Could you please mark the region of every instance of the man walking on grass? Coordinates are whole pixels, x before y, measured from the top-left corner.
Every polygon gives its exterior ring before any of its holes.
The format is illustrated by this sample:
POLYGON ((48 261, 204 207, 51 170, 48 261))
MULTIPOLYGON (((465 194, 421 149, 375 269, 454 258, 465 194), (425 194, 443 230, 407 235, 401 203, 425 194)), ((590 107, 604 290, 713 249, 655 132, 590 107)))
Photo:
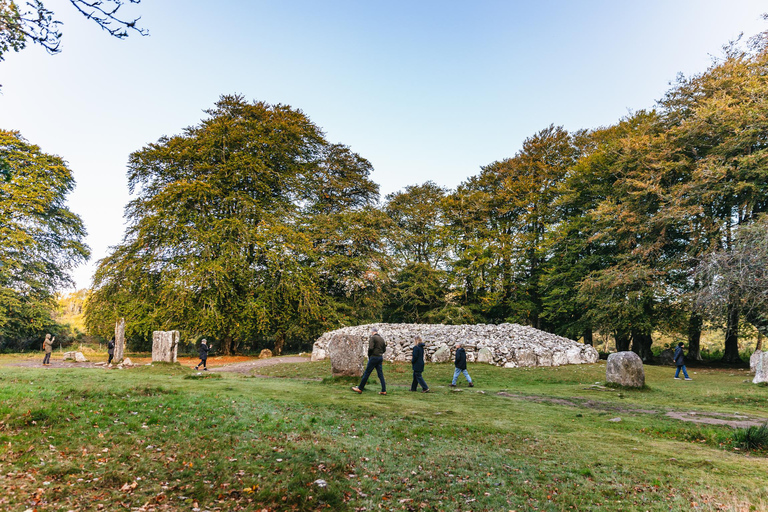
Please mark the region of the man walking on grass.
POLYGON ((687 373, 685 365, 685 361, 683 351, 684 345, 681 341, 676 348, 673 356, 676 368, 674 379, 679 380, 679 376, 681 369, 687 382, 692 380, 687 373))
POLYGON ((451 387, 456 387, 457 378, 462 373, 463 373, 470 387, 474 387, 474 384, 467 370, 466 359, 466 353, 461 343, 457 343, 456 346, 457 347, 455 355, 455 369, 451 385, 451 387))
POLYGON ((378 328, 373 328, 369 339, 368 356, 368 363, 359 385, 351 388, 358 393, 362 393, 371 373, 375 369, 381 384, 381 390, 380 395, 386 395, 386 386, 382 367, 383 359, 383 355, 386 349, 386 343, 382 337, 378 334, 378 328))
POLYGON ((422 375, 425 366, 424 359, 424 350, 425 344, 419 336, 415 336, 414 345, 412 355, 412 361, 413 379, 410 391, 414 392, 417 391, 417 386, 421 385, 423 393, 431 392, 422 375))

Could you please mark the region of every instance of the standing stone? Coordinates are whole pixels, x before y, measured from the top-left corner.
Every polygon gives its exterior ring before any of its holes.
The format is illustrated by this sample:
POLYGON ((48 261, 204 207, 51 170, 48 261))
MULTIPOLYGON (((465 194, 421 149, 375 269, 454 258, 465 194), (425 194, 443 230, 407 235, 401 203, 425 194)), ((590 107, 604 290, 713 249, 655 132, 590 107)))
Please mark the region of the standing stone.
POLYGON ((622 351, 624 352, 613 353, 608 356, 606 367, 606 379, 607 383, 612 383, 627 387, 643 387, 645 383, 644 369, 642 361, 638 355, 631 351, 622 351))
POLYGON ((477 363, 484 363, 493 364, 493 355, 492 351, 488 348, 483 348, 478 351, 477 356, 477 363))
POLYGON ((273 352, 269 349, 263 349, 259 354, 258 358, 261 359, 269 358, 273 357, 273 352))
POLYGON ((177 362, 177 352, 180 336, 179 331, 153 331, 152 362, 166 362, 173 363, 177 362))
POLYGON ((331 362, 333 376, 349 376, 358 377, 362 376, 365 365, 365 359, 367 351, 367 344, 357 336, 339 334, 332 337, 328 345, 328 351, 331 362))
POLYGON ((443 363, 449 361, 451 356, 451 352, 447 345, 444 344, 439 346, 433 355, 431 359, 432 363, 443 363))
POLYGON ((755 354, 759 354, 756 359, 755 370, 755 377, 752 382, 756 384, 761 383, 768 382, 768 351, 756 351, 755 354))
POLYGON ((121 362, 124 356, 125 342, 125 318, 121 318, 116 322, 115 331, 115 346, 113 360, 117 363, 121 362))
POLYGON ((756 368, 759 361, 761 357, 762 351, 763 350, 757 350, 751 355, 750 360, 750 372, 754 374, 755 372, 756 374, 756 368))

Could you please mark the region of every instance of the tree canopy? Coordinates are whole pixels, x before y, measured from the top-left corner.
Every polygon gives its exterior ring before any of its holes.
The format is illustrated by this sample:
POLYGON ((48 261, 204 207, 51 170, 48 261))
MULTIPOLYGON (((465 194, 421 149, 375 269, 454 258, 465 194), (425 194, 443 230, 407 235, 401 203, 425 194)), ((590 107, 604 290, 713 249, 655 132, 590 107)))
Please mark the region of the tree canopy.
POLYGON ((30 338, 41 336, 40 330, 50 327, 53 323, 50 315, 56 291, 72 284, 69 271, 89 258, 89 250, 83 241, 86 233, 81 219, 66 207, 66 197, 74 189, 74 180, 70 170, 61 158, 42 152, 40 148, 27 142, 18 132, 0 130, 0 162, 8 171, 7 178, 0 181, 0 345, 17 345, 30 338))

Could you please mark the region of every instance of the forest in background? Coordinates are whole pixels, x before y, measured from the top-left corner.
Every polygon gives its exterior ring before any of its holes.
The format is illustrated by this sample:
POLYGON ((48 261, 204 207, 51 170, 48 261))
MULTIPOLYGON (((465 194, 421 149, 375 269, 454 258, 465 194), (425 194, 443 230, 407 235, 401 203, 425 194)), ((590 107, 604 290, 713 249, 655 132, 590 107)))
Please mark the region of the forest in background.
MULTIPOLYGON (((116 319, 125 317, 130 348, 148 348, 153 330, 179 329, 188 344, 206 336, 226 354, 266 346, 276 349, 306 347, 319 333, 342 326, 384 321, 455 324, 517 322, 590 343, 609 336, 618 350, 633 350, 649 361, 655 336, 686 338, 690 357, 699 358, 704 325, 723 328, 723 360, 738 362, 738 337, 747 328, 767 329, 765 299, 746 285, 756 283, 754 269, 768 261, 760 241, 768 239, 768 40, 763 36, 726 46, 723 56, 698 76, 680 76, 654 109, 634 112, 611 126, 571 132, 553 124, 528 138, 514 156, 490 163, 451 191, 432 182, 408 186, 381 199, 368 161, 343 144, 331 143, 302 110, 224 95, 200 123, 130 154, 127 181, 133 198, 126 208, 127 229, 123 239, 100 264, 83 304, 84 326, 91 335, 111 337, 116 319), (735 255, 754 258, 743 265, 726 280, 735 255)), ((18 132, 2 131, 0 143, 0 213, 0 347, 7 350, 36 346, 46 330, 71 336, 54 315, 56 292, 68 283, 68 271, 88 257, 82 222, 62 202, 74 184, 65 162, 26 142, 18 132)))

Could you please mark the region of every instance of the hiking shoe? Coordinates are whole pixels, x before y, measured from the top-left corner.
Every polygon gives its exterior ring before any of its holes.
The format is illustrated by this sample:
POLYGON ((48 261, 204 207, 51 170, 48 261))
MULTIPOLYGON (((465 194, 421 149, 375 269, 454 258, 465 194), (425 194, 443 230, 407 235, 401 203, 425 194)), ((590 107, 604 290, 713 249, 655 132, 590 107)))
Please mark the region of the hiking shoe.
POLYGON ((680 378, 678 377, 674 377, 674 380, 680 380, 680 378))
POLYGON ((456 386, 456 384, 450 384, 450 387, 455 388, 456 386))
POLYGON ((383 391, 379 392, 379 395, 387 395, 387 392, 386 391, 383 391))
POLYGON ((427 388, 429 389, 422 390, 422 393, 432 393, 431 389, 427 388))
POLYGON ((688 381, 692 381, 694 379, 690 378, 685 378, 684 380, 688 381))
POLYGON ((470 382, 469 385, 469 387, 474 387, 474 383, 472 382, 470 382))
POLYGON ((202 369, 205 371, 208 371, 208 369, 206 368, 202 369))
POLYGON ((361 395, 362 391, 359 387, 355 386, 354 385, 351 389, 355 392, 361 395))

